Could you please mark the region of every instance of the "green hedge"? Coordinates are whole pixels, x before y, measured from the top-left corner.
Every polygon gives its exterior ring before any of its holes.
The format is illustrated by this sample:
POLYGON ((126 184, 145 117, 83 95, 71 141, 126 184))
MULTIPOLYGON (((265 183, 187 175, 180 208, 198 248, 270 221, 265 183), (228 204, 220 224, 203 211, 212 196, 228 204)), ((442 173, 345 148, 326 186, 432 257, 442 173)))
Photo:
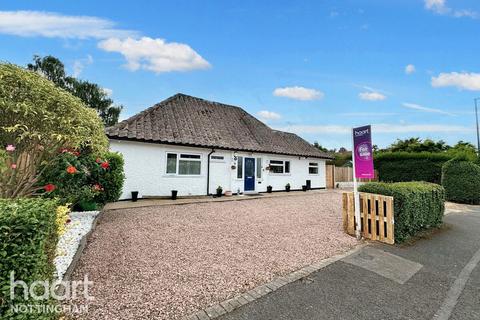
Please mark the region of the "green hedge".
POLYGON ((379 153, 374 156, 375 168, 378 172, 379 181, 392 182, 421 181, 430 182, 440 184, 441 182, 442 168, 443 164, 452 158, 452 155, 444 153, 419 153, 397 152, 390 152, 386 153, 379 153))
POLYGON ((444 211, 445 192, 442 186, 436 184, 423 182, 404 182, 394 183, 372 182, 359 187, 359 191, 364 192, 385 195, 394 197, 395 242, 402 242, 409 237, 422 230, 440 225, 442 222, 444 211))
POLYGON ((36 305, 54 303, 50 301, 24 300, 23 289, 19 286, 15 286, 15 300, 10 300, 10 272, 15 270, 15 280, 21 280, 29 284, 38 280, 47 280, 52 281, 55 268, 53 263, 58 239, 56 220, 56 214, 57 202, 53 200, 35 199, 22 199, 16 200, 0 199, 0 319, 56 319, 55 314, 21 313, 14 313, 11 308, 12 304, 31 304, 36 305))
POLYGON ((445 163, 442 169, 442 185, 445 189, 447 200, 460 203, 473 204, 480 204, 480 167, 474 163, 455 158, 445 163))

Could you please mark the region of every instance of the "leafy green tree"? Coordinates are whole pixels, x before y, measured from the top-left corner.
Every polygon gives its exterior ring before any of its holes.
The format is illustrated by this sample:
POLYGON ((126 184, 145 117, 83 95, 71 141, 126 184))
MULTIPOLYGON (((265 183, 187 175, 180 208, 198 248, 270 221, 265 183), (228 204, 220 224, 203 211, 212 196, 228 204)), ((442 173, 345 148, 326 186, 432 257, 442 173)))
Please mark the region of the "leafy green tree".
POLYGON ((326 148, 322 146, 321 146, 316 140, 313 144, 314 147, 323 152, 328 152, 330 151, 326 148))
POLYGON ((112 99, 108 97, 108 94, 97 84, 82 80, 77 79, 66 74, 64 65, 58 58, 51 56, 39 57, 41 56, 34 56, 33 63, 27 65, 27 68, 37 72, 53 82, 59 87, 68 91, 80 99, 89 107, 95 109, 105 125, 107 126, 111 126, 117 123, 121 112, 124 106, 119 105, 115 105, 112 99))
POLYGON ((440 152, 448 150, 450 147, 443 140, 435 141, 428 139, 423 140, 417 137, 406 139, 405 140, 397 139, 397 141, 392 144, 387 148, 381 151, 402 152, 440 152))
POLYGON ((11 64, 0 64, 0 150, 0 198, 14 198, 31 195, 43 188, 38 183, 44 167, 57 155, 60 149, 65 148, 80 149, 87 148, 94 153, 106 151, 108 142, 104 132, 104 127, 94 110, 85 106, 80 99, 61 89, 40 75, 11 64))

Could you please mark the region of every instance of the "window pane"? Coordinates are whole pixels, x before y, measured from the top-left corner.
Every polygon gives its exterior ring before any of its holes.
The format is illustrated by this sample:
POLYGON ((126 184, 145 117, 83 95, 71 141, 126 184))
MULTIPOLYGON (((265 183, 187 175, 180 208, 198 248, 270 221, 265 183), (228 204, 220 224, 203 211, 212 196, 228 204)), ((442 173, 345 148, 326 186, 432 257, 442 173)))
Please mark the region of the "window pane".
POLYGON ((285 173, 290 173, 290 161, 285 161, 285 173))
POLYGON ((180 160, 179 163, 179 175, 200 175, 201 163, 200 161, 199 161, 180 160))
POLYGON ((167 156, 167 166, 166 173, 173 174, 177 173, 176 172, 177 158, 177 154, 168 153, 167 156))
POLYGON ((237 178, 240 179, 243 177, 243 157, 237 157, 237 178))
POLYGON ((212 154, 211 159, 214 160, 224 160, 224 156, 213 156, 212 154))
POLYGON ((182 154, 181 153, 180 158, 187 159, 200 159, 200 155, 183 154, 182 154))
POLYGON ((283 165, 283 161, 275 160, 270 160, 270 164, 272 164, 283 165))
POLYGON ((261 179, 262 167, 262 158, 257 158, 257 160, 256 175, 258 179, 261 179))
POLYGON ((270 165, 270 171, 273 173, 283 173, 283 166, 274 165, 270 165))
POLYGON ((318 163, 309 163, 309 166, 318 166, 318 163))
POLYGON ((318 167, 310 167, 309 170, 309 174, 318 174, 318 167))

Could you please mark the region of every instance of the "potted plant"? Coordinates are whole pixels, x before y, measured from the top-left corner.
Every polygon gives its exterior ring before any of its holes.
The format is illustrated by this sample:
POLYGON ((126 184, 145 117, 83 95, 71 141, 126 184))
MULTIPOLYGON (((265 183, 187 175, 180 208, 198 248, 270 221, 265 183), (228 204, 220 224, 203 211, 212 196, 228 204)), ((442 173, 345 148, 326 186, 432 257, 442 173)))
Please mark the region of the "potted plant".
POLYGON ((291 189, 290 183, 287 183, 285 187, 286 192, 290 192, 290 187, 291 189))
POLYGON ((217 197, 221 197, 223 193, 223 190, 221 186, 218 186, 216 190, 216 195, 217 197))
POLYGON ((132 198, 132 202, 136 202, 138 200, 138 196, 139 192, 137 191, 133 191, 131 192, 132 198))
POLYGON ((306 192, 307 190, 307 185, 302 185, 302 191, 306 192))
POLYGON ((177 199, 178 191, 179 190, 171 190, 171 200, 175 200, 177 199))
POLYGON ((273 189, 271 185, 270 185, 268 186, 267 187, 267 193, 272 193, 272 189, 273 189))

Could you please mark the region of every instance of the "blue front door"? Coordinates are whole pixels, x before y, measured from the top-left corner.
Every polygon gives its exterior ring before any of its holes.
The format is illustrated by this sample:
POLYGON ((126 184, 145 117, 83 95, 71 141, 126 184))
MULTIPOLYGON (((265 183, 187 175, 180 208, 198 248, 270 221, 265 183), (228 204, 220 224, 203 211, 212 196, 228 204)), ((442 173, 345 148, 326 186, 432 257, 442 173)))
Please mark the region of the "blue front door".
POLYGON ((254 191, 255 189, 255 158, 245 158, 245 164, 244 173, 245 171, 244 178, 244 191, 254 191))

